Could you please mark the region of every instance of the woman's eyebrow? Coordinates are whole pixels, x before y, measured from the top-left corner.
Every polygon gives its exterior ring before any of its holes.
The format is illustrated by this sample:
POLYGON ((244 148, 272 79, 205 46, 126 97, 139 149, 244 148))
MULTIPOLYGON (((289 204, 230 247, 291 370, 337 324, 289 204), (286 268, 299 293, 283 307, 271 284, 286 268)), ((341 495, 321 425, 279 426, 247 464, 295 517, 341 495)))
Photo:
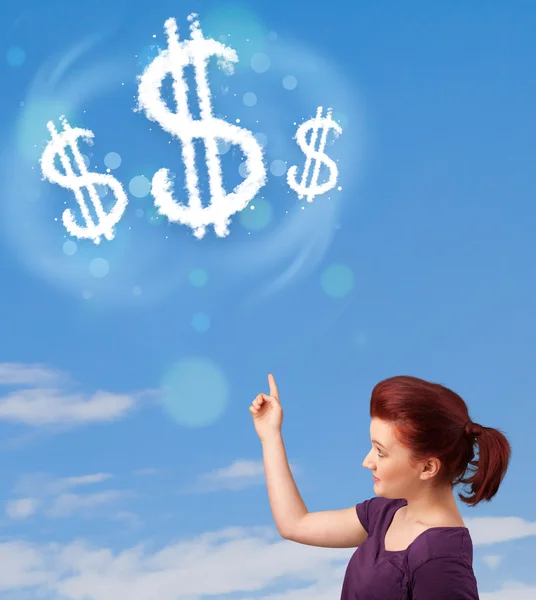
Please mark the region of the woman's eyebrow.
POLYGON ((379 446, 380 446, 386 450, 387 450, 387 448, 379 442, 376 440, 372 439, 371 441, 379 446))

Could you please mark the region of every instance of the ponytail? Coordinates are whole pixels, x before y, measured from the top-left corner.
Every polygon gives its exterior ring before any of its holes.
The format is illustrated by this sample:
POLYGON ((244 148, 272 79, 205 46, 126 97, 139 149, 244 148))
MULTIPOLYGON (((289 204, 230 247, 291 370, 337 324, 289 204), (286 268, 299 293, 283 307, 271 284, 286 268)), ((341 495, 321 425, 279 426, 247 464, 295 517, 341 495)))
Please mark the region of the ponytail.
POLYGON ((474 506, 482 501, 490 501, 496 494, 507 470, 511 455, 511 446, 504 434, 500 430, 489 427, 483 427, 470 421, 465 426, 465 437, 472 450, 472 458, 469 462, 465 473, 459 478, 458 482, 469 487, 469 495, 458 494, 460 499, 469 506, 474 506), (476 460, 474 450, 475 444, 478 448, 478 457, 476 460))

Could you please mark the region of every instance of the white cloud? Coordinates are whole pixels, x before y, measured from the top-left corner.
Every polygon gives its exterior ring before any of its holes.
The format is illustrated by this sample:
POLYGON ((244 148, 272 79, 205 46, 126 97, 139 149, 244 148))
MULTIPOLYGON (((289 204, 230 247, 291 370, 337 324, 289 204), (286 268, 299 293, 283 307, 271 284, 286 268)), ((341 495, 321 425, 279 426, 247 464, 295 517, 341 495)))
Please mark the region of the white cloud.
MULTIPOLYGON (((238 591, 255 594, 276 583, 281 578, 292 578, 295 584, 311 588, 306 594, 309 599, 330 599, 340 591, 345 564, 351 554, 348 550, 333 550, 301 546, 280 540, 271 530, 257 529, 249 532, 239 528, 231 528, 218 532, 206 533, 194 538, 173 543, 152 553, 139 545, 116 553, 107 548, 95 548, 79 541, 65 546, 54 544, 40 546, 21 543, 0 544, 0 587, 12 590, 22 587, 31 587, 37 594, 45 591, 69 600, 115 600, 122 597, 131 600, 175 600, 196 598, 205 595, 221 595, 238 591), (2 556, 10 554, 10 576, 5 578, 2 556), (314 593, 317 587, 323 594, 314 593)), ((301 595, 287 596, 298 599, 301 595)))
POLYGON ((498 555, 486 555, 482 557, 482 561, 491 569, 496 569, 502 560, 502 556, 498 555))
POLYGON ((108 473, 97 473, 95 474, 91 474, 80 476, 72 476, 56 480, 50 484, 51 489, 58 491, 71 489, 75 487, 89 485, 97 484, 109 479, 113 476, 108 473))
POLYGON ((8 502, 6 506, 6 512, 9 518, 15 520, 23 520, 34 514, 37 510, 40 502, 34 498, 19 498, 8 502))
POLYGON ((264 475, 264 469, 262 461, 244 460, 237 460, 227 467, 220 468, 212 473, 212 477, 216 480, 245 479, 255 478, 264 475))
POLYGON ((143 522, 138 515, 129 511, 118 510, 110 517, 119 522, 125 523, 131 528, 139 528, 144 526, 143 522))
POLYGON ((110 422, 122 418, 132 411, 143 396, 156 393, 148 391, 134 394, 120 394, 99 390, 93 393, 85 393, 68 391, 74 385, 65 374, 41 365, 27 365, 16 363, 0 363, 0 385, 19 386, 19 389, 11 390, 0 398, 0 420, 36 427, 49 426, 75 426, 89 423, 110 422))
POLYGON ((126 492, 115 490, 108 490, 86 494, 74 493, 70 491, 76 488, 99 484, 111 478, 109 473, 97 473, 78 476, 74 476, 57 479, 52 479, 45 474, 34 474, 22 476, 14 487, 14 491, 23 497, 10 500, 6 506, 6 512, 9 518, 21 520, 27 518, 36 513, 38 508, 43 507, 43 513, 50 517, 65 517, 80 512, 88 514, 97 507, 114 502, 127 496, 126 492))
MULTIPOLYGON (((222 490, 237 490, 256 485, 264 485, 265 482, 263 462, 256 460, 238 459, 229 465, 201 475, 195 483, 184 490, 183 493, 193 493, 210 492, 222 490)), ((298 471, 292 464, 291 469, 294 474, 298 471)))
POLYGON ((31 386, 47 385, 62 380, 65 376, 58 371, 49 368, 43 365, 38 364, 30 365, 19 363, 0 363, 0 385, 33 385, 31 386))
POLYGON ((21 495, 34 495, 49 496, 63 493, 81 486, 96 485, 112 478, 111 473, 102 473, 88 474, 77 476, 71 476, 60 478, 53 478, 49 475, 45 473, 34 473, 21 475, 18 479, 14 486, 14 493, 21 495))
POLYGON ((107 491, 85 494, 62 494, 53 500, 50 507, 45 511, 48 517, 63 517, 70 516, 74 513, 82 512, 89 514, 91 510, 106 504, 114 502, 127 496, 127 493, 117 490, 107 490, 107 491))
POLYGON ((264 483, 264 470, 262 461, 246 460, 237 460, 228 466, 217 469, 208 473, 203 474, 200 478, 198 484, 199 489, 213 490, 222 489, 240 489, 251 485, 255 485, 264 483))
MULTIPOLYGON (((265 600, 331 600, 339 597, 347 562, 354 550, 348 549, 330 549, 309 547, 281 540, 271 528, 227 528, 174 542, 155 550, 142 544, 119 551, 91 546, 83 541, 76 541, 67 545, 55 544, 40 545, 21 542, 0 543, 0 590, 10 592, 31 592, 35 595, 66 600, 115 600, 122 597, 131 600, 193 600, 205 596, 218 597, 239 592, 242 599, 261 598, 265 600)), ((508 581, 501 590, 480 594, 481 600, 535 600, 536 588, 508 581)))
POLYGON ((471 536, 475 545, 485 545, 517 539, 534 536, 536 535, 536 522, 530 522, 518 517, 482 517, 480 518, 464 518, 464 522, 470 530, 471 536))
POLYGON ((94 422, 107 422, 116 420, 126 415, 134 406, 134 397, 127 395, 122 395, 99 391, 89 395, 80 394, 69 394, 59 390, 39 388, 18 390, 0 398, 0 420, 25 424, 32 426, 61 425, 77 425, 94 422))
POLYGON ((492 592, 480 593, 480 600, 536 600, 536 586, 528 586, 519 582, 511 581, 513 582, 506 582, 501 589, 492 592))

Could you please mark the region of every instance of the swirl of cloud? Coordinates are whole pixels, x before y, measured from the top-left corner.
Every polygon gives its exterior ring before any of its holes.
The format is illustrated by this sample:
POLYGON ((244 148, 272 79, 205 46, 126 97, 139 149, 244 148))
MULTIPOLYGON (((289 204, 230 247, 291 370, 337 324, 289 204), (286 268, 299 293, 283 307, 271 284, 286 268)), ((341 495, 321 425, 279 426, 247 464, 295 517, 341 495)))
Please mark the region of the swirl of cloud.
MULTIPOLYGON (((63 114, 73 124, 87 123, 94 118, 89 108, 103 106, 105 110, 117 104, 117 90, 122 90, 125 74, 132 70, 132 60, 124 56, 80 68, 80 61, 106 38, 106 32, 89 36, 59 57, 55 56, 44 61, 33 78, 12 132, 11 143, 6 146, 1 165, 4 175, 4 196, 2 204, 4 240, 28 270, 51 284, 85 299, 96 297, 106 302, 125 303, 125 299, 135 298, 139 289, 138 282, 146 278, 146 289, 158 295, 158 284, 166 284, 165 278, 150 280, 151 274, 155 272, 153 263, 160 258, 151 254, 150 249, 132 260, 137 241, 126 223, 112 245, 97 247, 91 241, 68 238, 59 217, 70 200, 74 204, 67 190, 59 189, 42 179, 38 161, 48 141, 47 121, 57 122, 63 114)), ((98 123, 93 127, 100 155, 106 155, 104 162, 93 157, 92 151, 80 146, 90 172, 93 166, 101 172, 106 166, 106 159, 113 154, 102 151, 102 130, 98 123)), ((98 189, 104 204, 114 198, 104 189, 98 189)), ((131 96, 120 100, 126 114, 131 96)))
MULTIPOLYGON (((211 282, 229 291, 230 280, 248 281, 252 294, 272 294, 311 272, 323 258, 340 223, 346 200, 356 185, 361 166, 364 128, 358 95, 335 65, 295 41, 285 42, 268 33, 251 16, 238 22, 263 40, 251 38, 251 52, 239 33, 227 34, 226 44, 239 47, 239 67, 231 77, 210 64, 208 73, 215 115, 251 129, 263 147, 269 171, 268 183, 246 209, 231 218, 231 234, 226 238, 217 238, 209 228, 206 237, 198 241, 185 226, 168 223, 155 209, 146 184, 164 164, 176 173, 175 197, 186 203, 180 183, 182 168, 177 140, 167 139, 158 126, 133 113, 136 75, 128 58, 116 58, 82 69, 79 62, 103 37, 94 35, 59 58, 46 61, 34 77, 14 132, 14 151, 7 151, 3 159, 7 196, 3 205, 5 238, 15 255, 35 274, 75 295, 121 305, 144 304, 169 296, 188 284, 191 271, 199 266, 211 274, 211 282), (107 160, 130 192, 131 200, 112 242, 99 244, 67 238, 60 219, 63 205, 74 202, 67 191, 42 181, 37 161, 47 141, 46 123, 65 115, 73 125, 92 129, 95 133, 94 153, 87 156, 90 167, 102 172, 107 160), (301 174, 305 157, 293 138, 300 123, 314 116, 318 106, 333 107, 333 116, 343 128, 342 136, 326 146, 325 153, 337 161, 339 174, 337 188, 308 204, 287 187, 285 172, 293 164, 301 174), (265 281, 268 271, 273 279, 265 281), (144 154, 140 156, 140 138, 144 154)), ((220 154, 227 189, 232 189, 244 176, 242 159, 234 149, 222 147, 220 154)), ((229 20, 220 14, 206 17, 211 30, 228 28, 229 20)), ((139 53, 136 69, 152 58, 139 53)), ((102 203, 114 201, 110 193, 102 203)))

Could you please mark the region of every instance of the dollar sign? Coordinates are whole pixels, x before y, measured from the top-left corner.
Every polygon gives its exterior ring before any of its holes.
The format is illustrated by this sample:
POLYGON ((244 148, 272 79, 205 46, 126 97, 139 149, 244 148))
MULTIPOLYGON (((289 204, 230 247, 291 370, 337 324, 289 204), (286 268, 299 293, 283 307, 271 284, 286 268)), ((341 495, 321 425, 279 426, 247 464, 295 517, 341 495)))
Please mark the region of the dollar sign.
POLYGON ((205 234, 207 224, 213 224, 217 236, 224 237, 229 233, 230 216, 245 208, 265 182, 266 174, 261 147, 251 132, 213 116, 210 90, 207 77, 207 64, 210 57, 218 56, 220 66, 232 70, 232 63, 239 61, 235 50, 214 40, 204 38, 194 13, 187 18, 190 22, 191 39, 180 43, 175 19, 171 18, 164 23, 168 41, 168 48, 160 53, 148 66, 139 78, 137 110, 143 110, 148 118, 158 123, 166 131, 181 141, 183 161, 185 165, 186 187, 189 197, 189 205, 174 201, 168 169, 161 168, 153 175, 151 191, 158 211, 173 222, 181 223, 192 228, 196 237, 200 240, 205 234), (246 156, 246 167, 248 174, 245 180, 229 194, 223 188, 221 167, 217 143, 218 139, 240 147, 246 156), (206 160, 209 178, 210 205, 203 207, 200 199, 193 141, 197 137, 204 141, 206 160), (193 119, 189 112, 187 96, 188 89, 184 77, 184 69, 189 64, 193 64, 201 119, 193 119), (161 86, 164 79, 169 73, 174 80, 173 91, 177 109, 176 113, 170 112, 161 96, 161 86))
POLYGON ((98 173, 88 172, 77 144, 78 138, 83 138, 91 144, 94 135, 92 131, 84 129, 71 127, 66 119, 61 117, 65 131, 58 133, 52 121, 46 123, 52 138, 46 147, 41 158, 41 167, 43 176, 50 181, 73 191, 81 211, 85 224, 82 226, 76 223, 75 217, 71 209, 66 209, 62 215, 63 224, 71 235, 81 238, 88 238, 93 240, 95 244, 99 244, 102 235, 109 240, 114 239, 114 228, 121 218, 128 202, 127 197, 120 182, 111 175, 98 173), (115 196, 116 202, 110 212, 105 212, 98 194, 95 188, 95 184, 109 186, 115 196), (90 213, 82 192, 83 187, 87 189, 98 219, 96 224, 90 213), (65 151, 69 145, 80 175, 74 173, 69 157, 65 151), (58 154, 65 173, 61 173, 55 168, 54 160, 58 154))
POLYGON ((337 182, 338 171, 336 163, 324 153, 328 133, 330 129, 335 130, 336 135, 342 134, 342 129, 331 117, 332 111, 328 108, 326 118, 322 117, 323 108, 318 106, 316 116, 300 125, 295 136, 297 143, 306 156, 306 160, 302 176, 301 183, 296 182, 297 166, 293 166, 288 169, 287 176, 288 185, 297 192, 300 199, 306 196, 308 202, 312 202, 314 196, 320 195, 333 188, 337 182), (324 183, 318 186, 318 180, 321 162, 329 168, 330 174, 328 180, 324 183), (314 158, 315 162, 310 186, 307 185, 311 163, 314 158), (318 151, 315 150, 318 133, 321 128, 322 132, 318 151), (312 130, 311 134, 310 143, 307 143, 306 137, 308 130, 312 130))

